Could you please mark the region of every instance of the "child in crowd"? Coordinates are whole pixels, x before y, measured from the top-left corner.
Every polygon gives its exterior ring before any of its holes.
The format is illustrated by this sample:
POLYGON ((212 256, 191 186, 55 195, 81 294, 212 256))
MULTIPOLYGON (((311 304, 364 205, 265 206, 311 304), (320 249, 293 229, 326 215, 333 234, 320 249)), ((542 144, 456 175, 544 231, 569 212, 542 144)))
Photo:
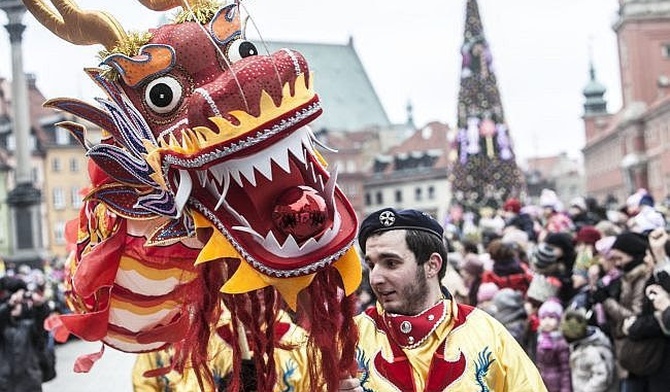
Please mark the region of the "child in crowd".
POLYGON ((606 392, 612 387, 615 374, 613 348, 610 340, 598 327, 589 325, 590 314, 583 308, 567 309, 563 316, 560 327, 563 335, 570 346, 570 364, 573 392, 606 392))
POLYGON ((538 310, 539 324, 536 357, 536 363, 547 388, 548 392, 572 392, 572 385, 570 369, 570 353, 568 344, 563 336, 559 327, 563 309, 558 299, 552 298, 545 302, 538 310))

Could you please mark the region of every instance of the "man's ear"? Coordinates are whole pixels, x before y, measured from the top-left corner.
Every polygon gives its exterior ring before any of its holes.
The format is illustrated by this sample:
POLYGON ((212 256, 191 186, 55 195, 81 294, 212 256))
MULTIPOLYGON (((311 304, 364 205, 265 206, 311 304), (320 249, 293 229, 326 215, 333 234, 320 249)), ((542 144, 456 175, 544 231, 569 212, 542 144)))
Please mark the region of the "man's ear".
POLYGON ((442 266, 443 261, 439 253, 433 252, 428 260, 424 265, 426 276, 430 278, 437 276, 442 266))

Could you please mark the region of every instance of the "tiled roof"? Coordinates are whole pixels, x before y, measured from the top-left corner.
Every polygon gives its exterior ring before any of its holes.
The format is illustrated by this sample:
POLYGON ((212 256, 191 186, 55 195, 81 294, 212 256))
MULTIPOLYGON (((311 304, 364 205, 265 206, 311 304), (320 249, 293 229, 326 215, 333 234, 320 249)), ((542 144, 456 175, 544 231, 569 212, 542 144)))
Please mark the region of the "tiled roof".
MULTIPOLYGON (((293 49, 301 53, 307 60, 314 75, 314 85, 323 107, 323 114, 312 124, 315 129, 327 128, 333 130, 358 130, 372 126, 388 127, 390 123, 386 113, 370 81, 351 40, 346 44, 334 44, 270 41, 266 42, 269 51, 273 52, 283 48, 293 49)), ((259 50, 262 54, 265 50, 261 43, 259 50)))
POLYGON ((447 136, 449 129, 449 125, 438 122, 432 122, 417 130, 409 137, 399 145, 392 148, 387 152, 376 157, 374 167, 375 174, 384 173, 395 173, 410 170, 433 169, 446 169, 448 165, 449 142, 447 136))

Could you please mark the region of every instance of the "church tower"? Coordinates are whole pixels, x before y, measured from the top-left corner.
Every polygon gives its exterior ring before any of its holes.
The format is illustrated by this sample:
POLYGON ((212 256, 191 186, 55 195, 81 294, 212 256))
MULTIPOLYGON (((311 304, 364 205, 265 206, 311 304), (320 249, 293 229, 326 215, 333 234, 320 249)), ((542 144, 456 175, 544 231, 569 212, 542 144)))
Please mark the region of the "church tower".
POLYGON ((516 163, 513 145, 505 119, 496 77, 493 66, 493 58, 485 36, 476 0, 467 0, 463 44, 461 48, 462 62, 460 89, 458 98, 457 119, 458 133, 456 139, 457 157, 452 164, 453 172, 453 193, 456 201, 468 210, 477 210, 483 206, 500 207, 506 198, 512 196, 518 197, 523 187, 522 175, 516 163))

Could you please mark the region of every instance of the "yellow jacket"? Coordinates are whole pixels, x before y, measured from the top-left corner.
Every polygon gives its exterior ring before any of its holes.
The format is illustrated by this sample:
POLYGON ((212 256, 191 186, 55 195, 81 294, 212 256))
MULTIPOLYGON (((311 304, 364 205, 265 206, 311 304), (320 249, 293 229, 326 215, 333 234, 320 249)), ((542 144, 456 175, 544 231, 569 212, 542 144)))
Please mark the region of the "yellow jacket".
POLYGON ((425 312, 415 318, 405 317, 406 323, 393 322, 393 316, 385 315, 380 307, 372 308, 356 317, 360 338, 357 354, 360 381, 365 391, 440 392, 444 391, 475 392, 547 392, 536 367, 516 341, 500 323, 483 311, 445 299, 439 313, 429 314, 425 312), (421 328, 411 323, 421 317, 437 321, 423 328, 428 332, 404 340, 421 328))
MULTIPOLYGON (((309 391, 308 381, 304 375, 307 371, 306 354, 307 335, 305 331, 291 322, 290 317, 282 311, 279 317, 279 323, 284 325, 277 328, 283 332, 279 340, 279 345, 283 348, 275 348, 274 353, 277 381, 274 392, 309 391)), ((138 354, 133 370, 133 382, 134 392, 190 392, 201 391, 193 369, 187 369, 183 375, 173 370, 164 376, 152 377, 143 377, 144 373, 149 370, 169 366, 171 358, 170 354, 171 350, 167 349, 162 351, 138 354)), ((232 371, 232 347, 215 332, 210 339, 208 351, 211 355, 209 365, 216 382, 232 371)), ((203 392, 216 392, 216 385, 205 385, 203 392)), ((225 314, 222 318, 222 325, 229 324, 230 320, 225 314)))

